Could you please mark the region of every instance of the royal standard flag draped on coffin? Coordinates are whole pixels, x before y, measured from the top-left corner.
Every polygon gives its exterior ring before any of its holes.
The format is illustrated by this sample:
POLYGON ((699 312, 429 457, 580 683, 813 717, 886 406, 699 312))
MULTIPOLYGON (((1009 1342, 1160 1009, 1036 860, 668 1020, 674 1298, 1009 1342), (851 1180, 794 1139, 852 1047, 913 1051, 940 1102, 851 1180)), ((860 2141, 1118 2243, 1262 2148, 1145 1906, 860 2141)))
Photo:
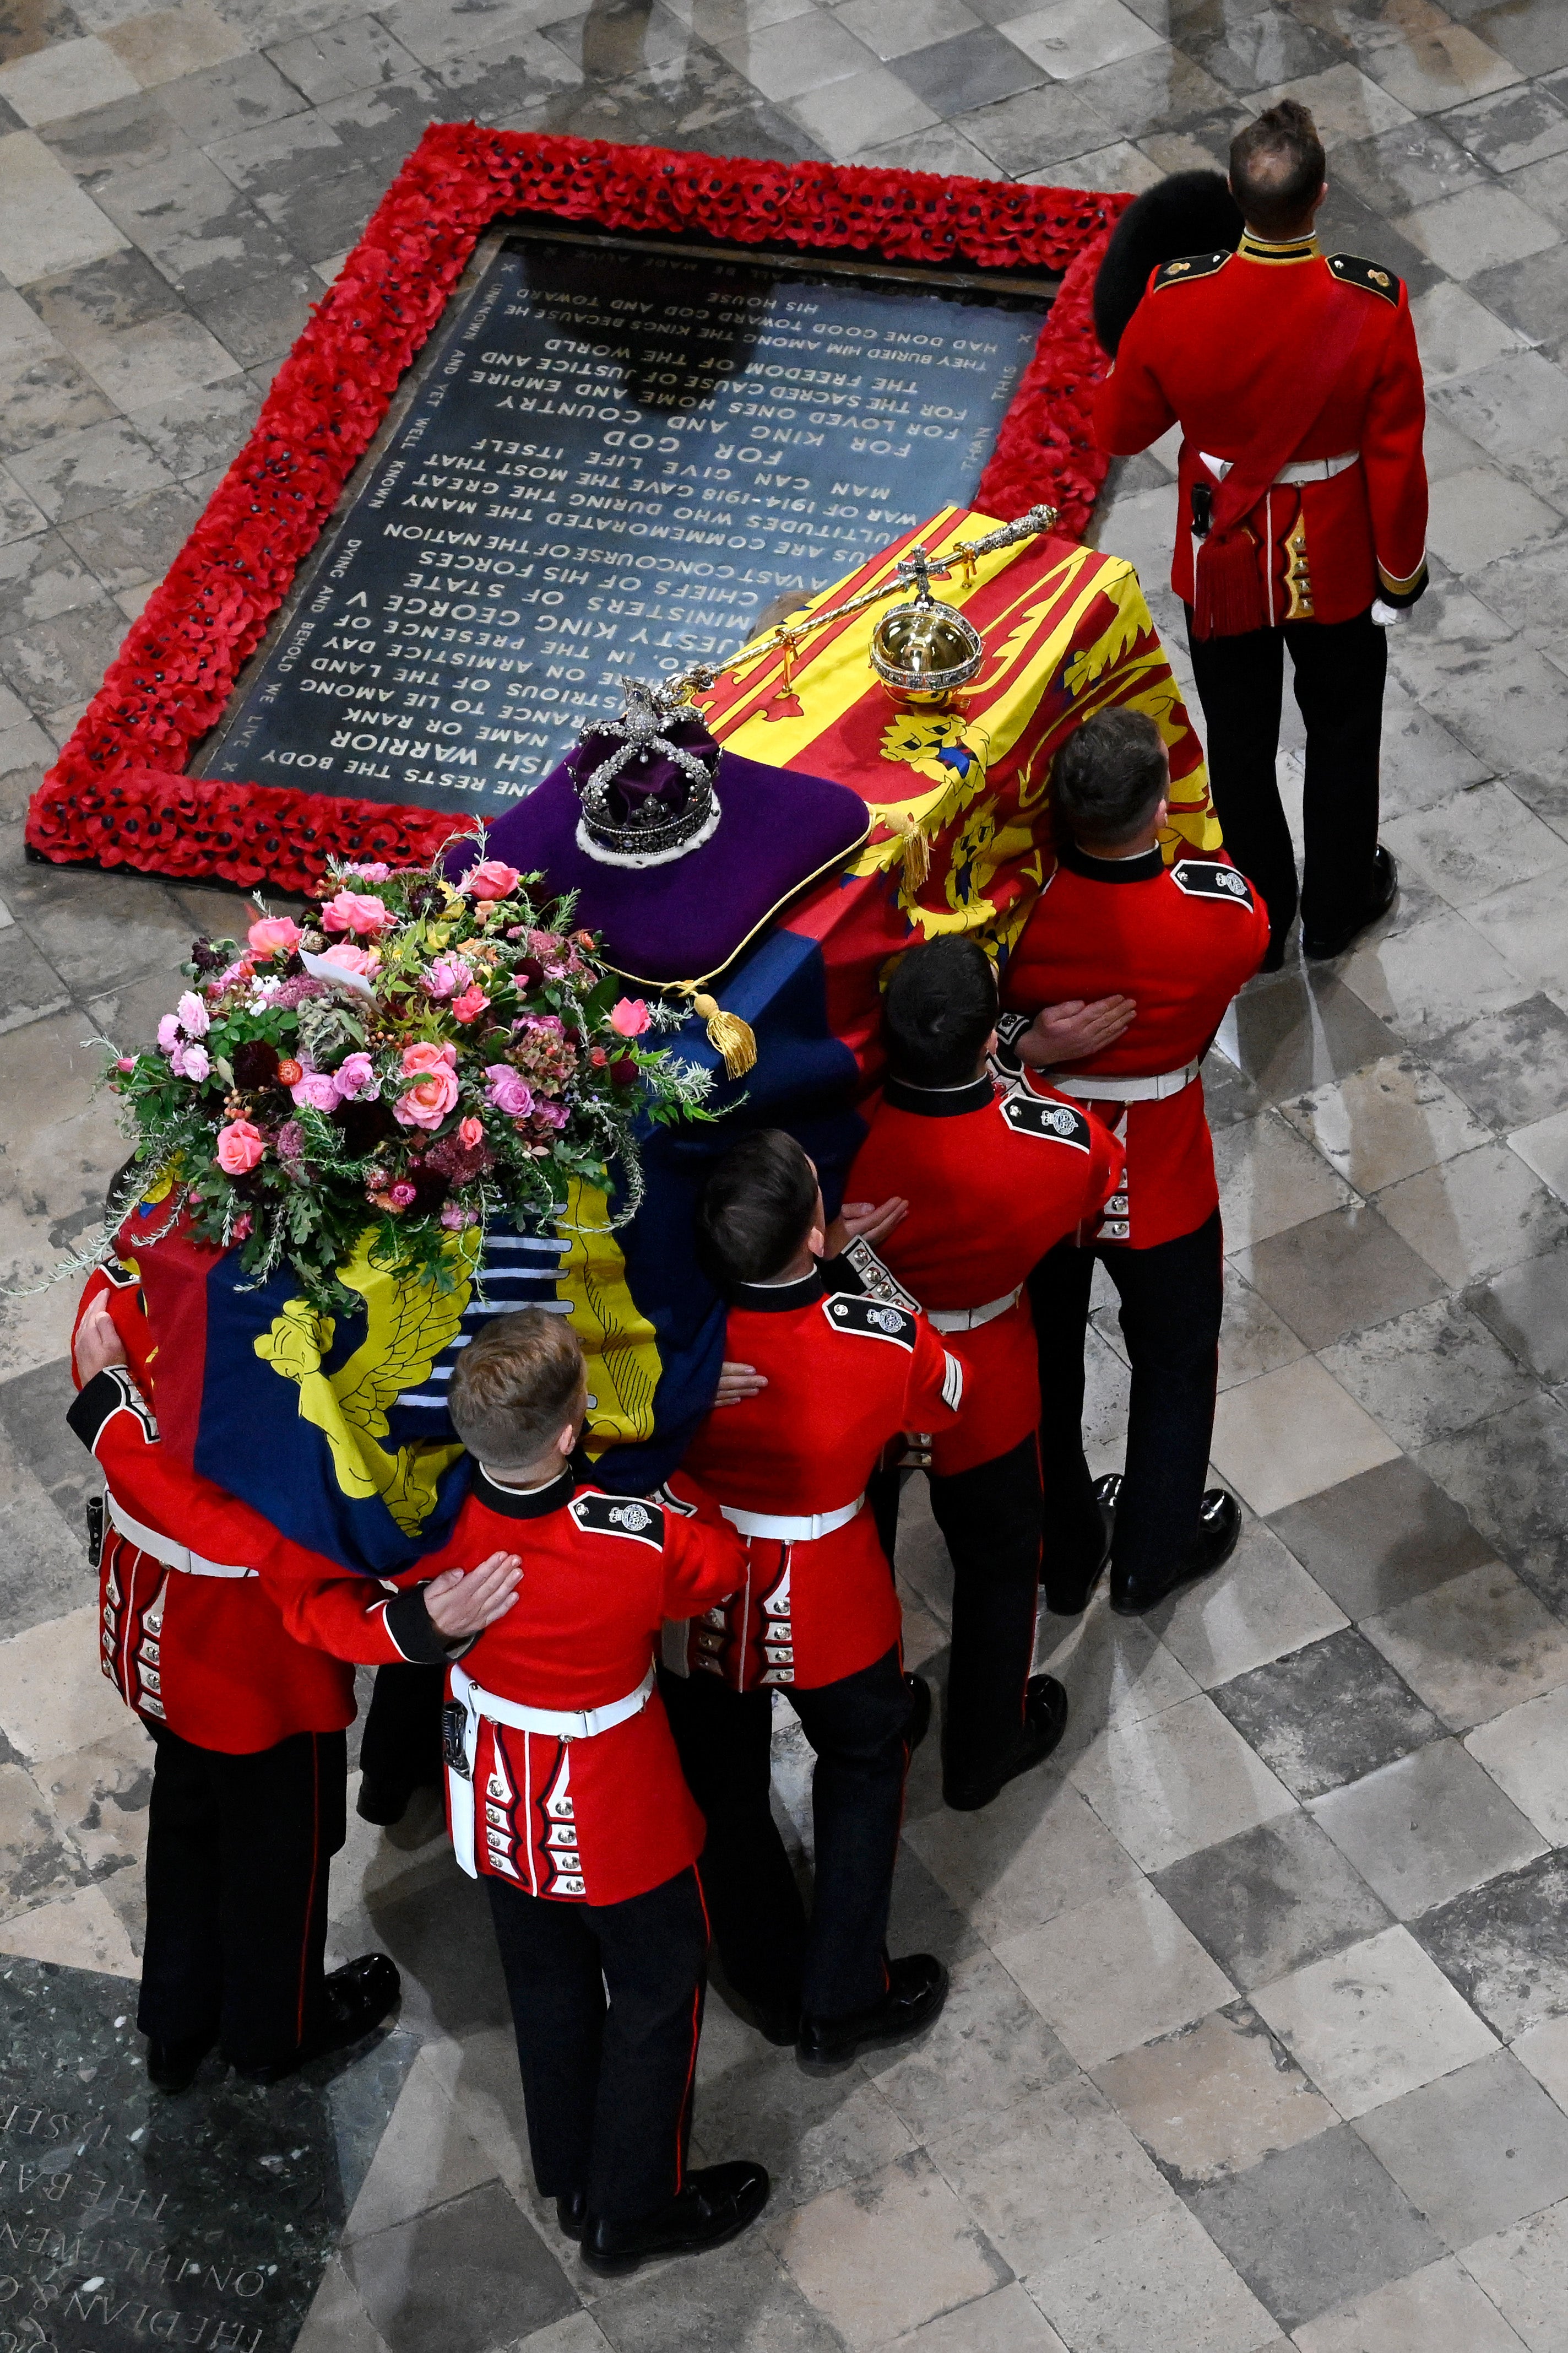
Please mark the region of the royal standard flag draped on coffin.
MULTIPOLYGON (((1052 867, 1047 791, 1054 752, 1081 720, 1111 703, 1144 709, 1161 727, 1172 763, 1170 855, 1220 846, 1201 754, 1132 567, 1111 555, 1048 537, 995 551, 939 589, 982 630, 987 659, 973 687, 947 712, 899 711, 870 670, 867 652, 879 606, 809 638, 787 675, 773 653, 700 699, 708 724, 724 747, 753 760, 830 777, 861 794, 872 819, 866 843, 841 871, 801 892, 707 988, 756 1033, 757 1065, 732 1082, 695 1018, 679 1034, 679 1050, 714 1071, 718 1124, 654 1132, 644 1139, 645 1197, 634 1218, 615 1226, 616 1203, 578 1187, 553 1233, 491 1232, 478 1265, 455 1253, 450 1292, 399 1282, 362 1258, 344 1278, 364 1303, 354 1314, 321 1316, 287 1271, 247 1292, 236 1263, 175 1232, 148 1249, 137 1236, 164 1222, 157 1204, 132 1213, 121 1246, 138 1267, 157 1336, 156 1403, 164 1435, 195 1468, 258 1508, 290 1537, 350 1569, 384 1576, 446 1538, 468 1473, 445 1411, 446 1386, 460 1348, 490 1315, 534 1303, 571 1315, 589 1364, 590 1448, 605 1485, 644 1493, 673 1470, 712 1395, 722 1351, 723 1311, 694 1260, 693 1208, 710 1166, 742 1126, 778 1125, 795 1133, 817 1163, 831 1209, 865 1128, 862 1107, 878 1084, 877 1007, 890 962, 911 939, 969 931, 1004 962, 1052 867)), ((802 608, 825 611, 884 578, 918 539, 932 556, 995 527, 994 518, 948 508, 802 608)))

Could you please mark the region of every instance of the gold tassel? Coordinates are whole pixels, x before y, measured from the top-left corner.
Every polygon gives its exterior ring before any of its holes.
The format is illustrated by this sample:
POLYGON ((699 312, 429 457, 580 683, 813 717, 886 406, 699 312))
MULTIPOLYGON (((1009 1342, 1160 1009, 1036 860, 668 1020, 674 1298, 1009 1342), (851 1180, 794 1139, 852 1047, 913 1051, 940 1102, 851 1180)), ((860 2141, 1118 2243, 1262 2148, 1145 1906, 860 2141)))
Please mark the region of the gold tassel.
POLYGON ((721 1008, 710 995, 693 991, 692 1003, 695 1013, 705 1020, 708 1040, 723 1058, 727 1077, 737 1080, 754 1068, 758 1059, 754 1032, 742 1018, 721 1008))
POLYGON ((906 811, 899 820, 903 830, 902 866, 904 886, 912 892, 920 890, 929 879, 931 865, 930 843, 913 816, 906 811))

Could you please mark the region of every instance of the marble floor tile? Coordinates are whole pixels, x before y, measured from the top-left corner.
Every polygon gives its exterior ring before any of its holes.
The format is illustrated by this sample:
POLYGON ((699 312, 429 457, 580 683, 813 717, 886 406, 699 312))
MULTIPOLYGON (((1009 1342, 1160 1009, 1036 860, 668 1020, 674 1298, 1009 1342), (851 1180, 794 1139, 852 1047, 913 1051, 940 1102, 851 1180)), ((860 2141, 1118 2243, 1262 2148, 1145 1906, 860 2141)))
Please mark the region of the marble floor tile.
POLYGON ((1104 1603, 1103 1588, 1079 1620, 1066 1621, 1042 1615, 1041 1662, 1066 1685, 1073 1707, 1068 1732, 1055 1757, 1058 1770, 1077 1757, 1108 1727, 1125 1726, 1158 1714, 1196 1694, 1199 1687, 1145 1621, 1119 1619, 1104 1603))
POLYGON ((1539 993, 1500 1010, 1483 1013, 1457 1028, 1431 1048, 1431 1058, 1441 1077, 1482 1117, 1498 1129, 1512 1130, 1552 1114, 1568 1101, 1568 1015, 1539 993))
POLYGON ((68 1891, 0 1918, 0 1951, 12 1957, 41 1962, 55 1968, 88 1970, 117 1978, 135 1978, 139 1956, 117 1911, 100 1886, 83 1886, 68 1891))
POLYGON ((1034 171, 1070 155, 1074 159, 1074 179, 1078 179, 1079 153, 1095 150, 1113 137, 1110 125, 1081 95, 1077 86, 1046 82, 961 114, 955 126, 1002 169, 1013 174, 1034 171))
POLYGON ((1541 84, 1516 84, 1467 105, 1445 111, 1444 126, 1467 150, 1501 174, 1510 174, 1563 152, 1568 145, 1568 113, 1541 84))
POLYGON ((1440 2255, 1441 2243, 1422 2216, 1347 2126, 1337 2124, 1308 2141, 1268 2157, 1241 2176, 1196 2189, 1189 2196, 1194 2212, 1277 2320, 1292 2331, 1348 2294, 1364 2294, 1440 2255))
POLYGON ((125 1710, 112 1685, 97 1670, 97 1606, 95 1601, 0 1642, 0 1732, 29 1764, 40 1767, 101 1741, 115 1741, 122 1730, 125 1710))
POLYGON ((1309 2084, 1248 2006, 1240 2003, 1110 2061, 1096 2070, 1094 2079, 1184 2195, 1196 2186, 1248 2169, 1270 2153, 1310 2138, 1336 2122, 1334 2113, 1309 2084))
POLYGON ((1362 1326, 1408 1321, 1404 1310, 1423 1311, 1426 1303, 1441 1301, 1443 1285, 1432 1268, 1369 1205, 1354 1202, 1289 1228, 1236 1254, 1238 1269, 1309 1348, 1323 1352, 1323 1360, 1338 1377, 1341 1363, 1357 1354, 1362 1326), (1346 1342, 1336 1353, 1329 1344, 1346 1342))
POLYGON ((1195 2020, 1234 1999, 1234 1987, 1162 1898, 1142 1879, 1133 1885, 997 1945, 997 1957, 1080 2065, 1087 2068, 1195 2020))
POLYGON ((1568 1450, 1568 1418, 1560 1397, 1538 1396, 1422 1450, 1423 1465, 1445 1486, 1536 1595, 1554 1609, 1568 1599, 1568 1546, 1557 1508, 1562 1463, 1568 1450))
POLYGON ((1308 2323, 1294 2334, 1299 2353, 1518 2353, 1521 2343, 1494 2306, 1451 2257, 1441 2260, 1308 2323))
POLYGON ((1253 1287, 1245 1281, 1233 1261, 1226 1265, 1220 1344, 1219 1387, 1228 1388, 1295 1361, 1307 1351, 1304 1343, 1253 1287))
POLYGON ((1382 87, 1357 65, 1348 61, 1273 89, 1255 103, 1268 105, 1282 98, 1292 98, 1310 109, 1326 149, 1331 154, 1342 144, 1363 141, 1409 121, 1415 111, 1382 87))
POLYGON ((1008 2270, 927 2156, 917 2151, 848 2189, 832 2191, 791 2213, 763 2222, 763 2231, 797 2285, 850 2348, 873 2348, 1006 2282, 1008 2270))
POLYGON ((1509 1137, 1510 1147, 1560 1199, 1568 1198, 1568 1113, 1561 1112, 1514 1131, 1509 1137))
POLYGON ((451 2084, 462 2057, 457 2044, 432 2042, 423 2045, 408 2073, 344 2227, 347 2241, 366 2239, 495 2179, 489 2157, 469 2137, 452 2103, 451 2084))
MULTIPOLYGON (((1498 263, 1514 260, 1557 243, 1558 230, 1508 190, 1494 185, 1466 189, 1404 216, 1396 224, 1399 230, 1440 266, 1451 279, 1462 281, 1498 263)), ((1523 153, 1518 159, 1521 164, 1538 159, 1523 153)))
POLYGON ((1220 1047, 1267 1097, 1277 1101, 1344 1076, 1397 1050, 1399 1040, 1336 976, 1298 964, 1275 976, 1260 976, 1237 997, 1221 1027, 1220 1047))
POLYGON ((1162 1641, 1199 1684, 1209 1690, 1343 1626, 1344 1617, 1263 1522, 1248 1521, 1236 1552, 1223 1568, 1156 1612, 1162 1641))
POLYGON ((1521 484, 1488 467, 1449 476, 1434 486, 1427 543, 1452 572, 1466 577, 1503 558, 1514 556, 1553 537, 1559 525, 1556 511, 1521 484))
MULTIPOLYGON (((1568 860, 1568 845, 1531 813, 1501 780, 1475 786, 1427 809, 1383 827, 1382 837, 1399 858, 1402 874, 1412 871, 1451 904, 1467 910, 1500 888, 1561 867, 1568 860)), ((1561 430, 1568 430, 1568 380, 1551 368, 1563 391, 1563 417, 1561 430)), ((1450 389, 1464 391, 1471 378, 1450 389)))
POLYGON ((1539 1833, 1457 1740, 1432 1741, 1364 1778, 1311 1801, 1310 1813, 1397 1918, 1408 1920, 1499 1873, 1519 1867, 1544 1850, 1539 1833))
POLYGON ((1293 1812, 1178 1862, 1154 1877, 1159 1893, 1232 1978, 1245 1989, 1268 1983, 1379 1931, 1389 1924, 1389 1913, 1322 1831, 1306 1815, 1293 1812))
POLYGON ((79 39, 61 42, 0 68, 0 97, 27 126, 36 127, 136 92, 141 85, 112 48, 90 34, 79 39))
POLYGON ((1568 1890, 1568 1862, 1560 1853, 1549 1853, 1516 1871, 1501 1875, 1441 1905, 1414 1925, 1413 1934, 1472 2009, 1490 2022, 1503 2041, 1510 2042, 1542 2021, 1568 2012, 1568 1966, 1561 1938, 1561 1909, 1568 1890))
POLYGON ((987 1942, 995 1943, 1134 1883, 1137 1868, 1072 1784, 1039 1773, 1021 1776, 978 1816, 959 1815, 943 1807, 905 1824, 904 1840, 987 1942))
POLYGON ((1296 1797, 1307 1801, 1384 1767, 1441 1735, 1442 1725, 1361 1631, 1347 1628, 1228 1683, 1215 1693, 1215 1704, 1296 1797))
POLYGON ((1222 1475, 1260 1515, 1268 1515, 1396 1455, 1398 1449, 1315 1358, 1308 1357, 1219 1396, 1210 1455, 1222 1475))
POLYGON ((1110 1731, 1073 1765, 1070 1775, 1100 1818, 1142 1867, 1151 1872, 1293 1808, 1289 1795, 1205 1694, 1180 1704, 1155 1715, 1110 1731))
POLYGON ((1021 14, 1009 13, 1003 29, 1025 54, 1058 79, 1072 80, 1156 47, 1161 37, 1121 0, 1104 0, 1097 6, 1089 0, 1049 0, 1049 5, 1021 14))
POLYGON ((972 2347, 983 2343, 990 2353, 1068 2353, 1066 2347, 1023 2288, 1015 2283, 927 2323, 895 2341, 889 2353, 969 2353, 972 2347))
MULTIPOLYGON (((1356 2117, 1496 2048, 1494 2037, 1407 1928, 1395 1926, 1253 1991, 1253 2004, 1314 2083, 1345 2117, 1356 2117)), ((1474 1903, 1488 1894, 1484 1889, 1458 1903, 1474 1903)))
POLYGON ((1330 1082, 1279 1106, 1285 1117, 1349 1184, 1364 1196, 1489 1140, 1486 1127, 1425 1063, 1414 1055, 1403 1054, 1376 1061, 1341 1081, 1330 1082))
POLYGON ((934 111, 889 68, 872 63, 863 71, 802 92, 788 103, 792 115, 833 159, 847 158, 864 144, 864 127, 868 115, 873 115, 901 138, 917 136, 939 119, 934 111))
POLYGON ((1558 1689, 1506 1712, 1466 1736, 1465 1746, 1537 1831, 1553 1846, 1568 1845, 1568 1689, 1558 1689))
POLYGON ((1176 2202, 1174 2193, 1104 2094, 1075 2071, 1074 2078, 1040 2098, 1019 2102, 960 2133, 933 2135, 929 2147, 931 2158, 1005 2263, 1026 2283, 1101 2240, 1162 2216, 1176 2202))
POLYGON ((1322 1363, 1402 1447, 1412 1451, 1489 1414, 1503 1411, 1534 1393, 1534 1384, 1480 1321, 1449 1298, 1441 1298, 1322 1350, 1322 1363))
POLYGON ((1173 2200, 1173 2209, 1158 2219, 1103 2242, 1039 2276, 1032 2292, 1069 2344, 1086 2353, 1142 2353, 1152 2343, 1171 2353, 1253 2353, 1282 2343, 1268 2316, 1193 2218, 1173 2200))
POLYGON ((1443 123, 1415 119, 1363 142, 1342 146, 1335 154, 1336 181, 1352 188, 1363 200, 1392 215, 1481 183, 1484 175, 1479 164, 1443 123))
POLYGON ((770 2175, 770 2210, 776 2214, 877 2174, 916 2145, 916 2138, 876 2087, 857 2072, 823 2079, 809 2078, 795 2063, 793 2052, 771 2053, 724 2070, 707 2084, 700 2100, 696 2144, 704 2165, 744 2158, 765 2164, 770 2175))
POLYGON ((1270 1524, 1326 1593, 1356 1621, 1493 1558, 1492 1551, 1459 1507, 1422 1469, 1401 1456, 1274 1515, 1270 1524))
POLYGON ((1363 2116, 1356 2128, 1396 2183, 1453 2252, 1568 2196, 1568 2119, 1510 2052, 1500 2051, 1363 2116))
POLYGON ((1546 2020, 1526 2029, 1510 2044, 1514 2055, 1553 2097, 1559 2107, 1568 2112, 1568 2015, 1546 2020))
POLYGON ((1356 946, 1342 965, 1343 980, 1383 1019, 1416 1048, 1425 1050, 1480 1010, 1500 1009, 1521 998, 1520 978, 1485 935, 1457 912, 1441 911, 1410 926, 1356 946))
MULTIPOLYGON (((877 63, 876 51, 857 37, 850 25, 822 14, 813 16, 809 39, 802 39, 800 28, 792 20, 757 27, 715 43, 720 54, 769 99, 786 102, 833 80, 862 73, 877 63)), ((397 31, 398 10, 384 18, 397 31)))
POLYGON ((951 117, 1042 85, 1047 71, 1002 32, 988 26, 978 26, 904 54, 897 61, 896 73, 937 115, 951 117))
POLYGON ((1507 1568, 1479 1567, 1363 1622, 1363 1631, 1417 1694, 1453 1730, 1463 1731, 1568 1682, 1568 1631, 1507 1568))
POLYGON ((473 2353, 565 2315, 578 2303, 567 2276, 500 2184, 489 2181, 380 2233, 348 2244, 342 2257, 345 2271, 391 2353, 423 2353, 437 2333, 454 2353, 473 2353))
POLYGON ((1568 984, 1568 926, 1564 923, 1560 877, 1553 871, 1502 887, 1472 907, 1468 916, 1475 927, 1528 987, 1551 991, 1554 1001, 1568 984))
POLYGON ((1568 2295, 1568 2200, 1470 2245, 1462 2252, 1462 2263, 1532 2353, 1549 2353, 1553 2335, 1560 2335, 1564 2296, 1568 2295))
POLYGON ((32 130, 16 130, 0 137, 0 270, 15 285, 76 267, 123 248, 128 240, 94 204, 32 130))
POLYGON ((1427 386, 1434 386, 1450 376, 1468 373, 1508 353, 1526 348, 1526 338, 1499 318, 1465 289, 1445 280, 1411 301, 1427 386))
POLYGON ((948 2000, 940 2018, 916 2042, 864 2056, 863 2068, 891 2112, 918 2141, 930 2143, 998 2112, 1010 2102, 1040 2101, 1075 2072, 1072 2061, 994 1955, 981 1950, 953 1967, 948 2000))
POLYGON ((1384 1187, 1375 1201, 1381 1214, 1453 1289, 1496 1273, 1550 1250, 1568 1235, 1563 1208, 1505 1145, 1492 1143, 1384 1187))

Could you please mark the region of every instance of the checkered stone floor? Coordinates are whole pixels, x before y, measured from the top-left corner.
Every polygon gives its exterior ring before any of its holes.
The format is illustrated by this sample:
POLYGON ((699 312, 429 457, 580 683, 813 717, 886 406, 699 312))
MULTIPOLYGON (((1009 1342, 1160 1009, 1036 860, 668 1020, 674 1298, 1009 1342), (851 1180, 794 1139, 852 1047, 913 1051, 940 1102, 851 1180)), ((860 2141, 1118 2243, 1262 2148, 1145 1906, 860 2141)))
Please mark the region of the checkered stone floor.
MULTIPOLYGON (((272 371, 426 119, 458 116, 730 153, 815 155, 1122 188, 1214 158, 1265 92, 1305 97, 1330 144, 1329 237, 1406 276, 1431 387, 1434 590, 1392 637, 1384 800, 1405 887, 1393 916, 1339 965, 1254 983, 1209 1063, 1231 1274, 1215 1466, 1248 1506, 1245 1543, 1227 1570, 1144 1624, 1041 1622, 1075 1715, 1059 1757, 976 1819, 942 1811, 930 1747, 916 1763, 900 1869, 896 1942, 949 1960, 952 1999, 924 2043, 811 2081, 710 2002, 696 2129, 701 2156, 762 2155, 776 2180, 763 2225, 724 2253, 601 2289, 584 2275, 526 2181, 517 2078, 485 1917, 426 1817, 386 1837, 357 1823, 337 1868, 333 1952, 393 1951, 421 2045, 305 2332, 307 2353, 808 2353, 905 2346, 927 2353, 1562 2353, 1568 2337, 1568 1549, 1562 1501, 1568 1449, 1568 12, 1560 0, 404 0, 367 14, 355 0, 0 0, 0 1247, 11 1280, 32 1282, 90 1221, 118 1145, 84 1039, 149 1031, 191 934, 226 920, 214 894, 24 866, 24 802, 244 434, 272 371)), ((148 1748, 93 1672, 91 1592, 80 1536, 85 1459, 62 1427, 68 1300, 51 1292, 0 1304, 0 1950, 132 1976, 148 1748)), ((1164 578, 1174 479, 1168 447, 1116 470, 1096 535, 1137 562, 1180 670, 1185 663, 1164 578)), ((948 1579, 917 1481, 900 1546, 910 1656, 941 1676, 948 1579)), ((1113 1306, 1100 1302, 1089 1345, 1095 1467, 1116 1462, 1127 1385, 1113 1306)), ((805 1762, 781 1721, 779 1788, 800 1820, 805 1762)), ((1299 786, 1300 736, 1287 726, 1281 772, 1299 786)))

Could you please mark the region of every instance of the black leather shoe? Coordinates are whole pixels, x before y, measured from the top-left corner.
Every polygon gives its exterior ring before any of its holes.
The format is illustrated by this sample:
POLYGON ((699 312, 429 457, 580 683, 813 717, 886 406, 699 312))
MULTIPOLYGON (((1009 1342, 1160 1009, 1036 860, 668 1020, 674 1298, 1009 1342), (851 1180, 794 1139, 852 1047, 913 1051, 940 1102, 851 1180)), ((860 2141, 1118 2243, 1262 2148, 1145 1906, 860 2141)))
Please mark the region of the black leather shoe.
POLYGON ((207 2052, 214 2047, 216 2036, 210 2034, 163 2042, 150 2037, 146 2054, 147 2074, 155 2087, 165 2094, 179 2094, 189 2087, 207 2052))
POLYGON ((1116 1506, 1123 1482, 1123 1473, 1108 1473, 1094 1482, 1093 1493, 1100 1513, 1102 1533, 1100 1554, 1087 1576, 1061 1574, 1043 1559, 1041 1580, 1046 1609, 1053 1615, 1078 1616, 1084 1610, 1109 1561, 1112 1541, 1116 1506))
POLYGON ((746 2000, 755 2029, 771 2043, 780 2047, 793 2047, 798 2040, 800 2015, 798 2000, 747 1996, 746 2000))
POLYGON ((735 2237, 753 2221, 765 2204, 770 2188, 768 2172, 759 2163, 739 2160, 696 2169, 680 2193, 653 2214, 629 2222, 588 2216, 582 2236, 582 2261, 595 2272, 610 2274, 626 2274, 647 2260, 705 2252, 735 2237))
POLYGON ((262 2067, 237 2067, 236 2073, 247 2081, 265 2086, 277 2083, 307 2063, 349 2046, 363 2038, 381 2023, 400 1999, 401 1982, 396 1966, 383 1953, 372 1953, 354 1958, 323 1978, 321 2020, 299 2050, 289 2058, 262 2067))
POLYGON ((915 1954, 888 1962, 889 1987, 879 2000, 862 2010, 832 2018, 802 2017, 796 2055, 807 2068, 829 2068, 845 2064, 864 2046, 900 2042, 921 2031, 940 2014, 948 1992, 948 1972, 933 1955, 915 1954))
POLYGON ((932 1701, 930 1683, 921 1676, 910 1672, 904 1678, 910 1697, 910 1712, 905 1734, 906 1747, 911 1757, 924 1740, 931 1721, 932 1701))
POLYGON ((555 2200, 556 2217, 559 2229, 569 2240, 579 2241, 583 2238, 586 2221, 587 2203, 585 2191, 577 2190, 555 2200))
POLYGON ((943 1795, 945 1804, 953 1810, 978 1810, 989 1804, 1007 1783, 1043 1762, 1060 1743, 1068 1717, 1068 1698, 1061 1683, 1047 1673, 1029 1678, 1025 1698, 1025 1727, 1019 1747, 1006 1765, 983 1781, 965 1783, 944 1776, 943 1795))
POLYGON ((1238 1503, 1226 1491, 1218 1488, 1205 1492, 1201 1501, 1197 1531, 1170 1576, 1154 1587, 1135 1586, 1113 1577, 1110 1607, 1120 1615, 1140 1616, 1190 1583, 1212 1574, 1233 1554, 1239 1539, 1243 1519, 1238 1503))
POLYGON ((1380 843, 1373 856, 1373 889, 1364 913, 1334 934, 1303 934, 1302 954, 1311 961, 1331 958, 1342 955, 1363 932, 1386 913, 1398 892, 1397 865, 1391 852, 1380 843))
POLYGON ((1289 928, 1276 935, 1272 934, 1258 969, 1262 974, 1273 974, 1282 969, 1285 962, 1289 938, 1289 928))

